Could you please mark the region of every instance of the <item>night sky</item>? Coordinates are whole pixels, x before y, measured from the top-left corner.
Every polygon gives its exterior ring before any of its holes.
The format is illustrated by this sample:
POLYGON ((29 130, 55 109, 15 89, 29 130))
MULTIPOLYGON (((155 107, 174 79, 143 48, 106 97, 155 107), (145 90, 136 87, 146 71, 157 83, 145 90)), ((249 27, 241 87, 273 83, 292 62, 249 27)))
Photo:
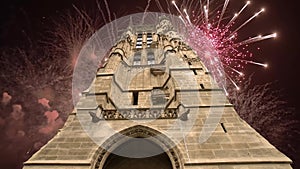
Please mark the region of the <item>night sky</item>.
MULTIPOLYGON (((300 24, 298 21, 298 7, 297 2, 284 2, 277 0, 261 0, 259 1, 253 1, 250 7, 250 9, 258 10, 261 6, 266 8, 266 12, 260 16, 243 29, 241 32, 251 36, 260 33, 270 33, 277 32, 279 36, 276 40, 271 40, 259 43, 261 50, 255 57, 262 61, 266 61, 271 67, 267 70, 261 70, 260 68, 254 67, 249 71, 255 71, 255 78, 259 84, 259 82, 263 82, 278 81, 279 88, 283 89, 290 104, 294 106, 299 110, 300 106, 298 102, 297 96, 300 92, 299 86, 300 84, 296 79, 299 75, 299 66, 297 66, 299 59, 299 54, 298 50, 299 46, 299 30, 300 24)), ((41 29, 41 27, 45 27, 44 23, 48 22, 49 18, 58 17, 60 12, 62 12, 67 9, 72 9, 72 4, 80 6, 88 6, 92 0, 87 1, 73 0, 66 0, 62 1, 56 0, 47 0, 43 1, 33 0, 5 0, 1 2, 1 14, 0 19, 1 23, 1 45, 15 44, 19 39, 20 36, 29 36, 36 35, 37 30, 41 29), (27 33, 22 33, 23 30, 27 33)), ((122 5, 116 0, 111 0, 109 3, 111 11, 117 13, 118 16, 131 13, 136 11, 141 12, 146 5, 146 1, 123 0, 122 5)), ((237 9, 242 5, 237 0, 233 1, 231 9, 237 9)))
MULTIPOLYGON (((256 60, 263 62, 267 62, 270 68, 266 69, 255 66, 247 66, 246 70, 248 75, 254 72, 254 80, 256 84, 262 84, 268 82, 276 82, 275 88, 282 90, 283 95, 282 98, 288 102, 288 105, 296 109, 298 119, 300 119, 300 105, 298 97, 300 93, 300 68, 299 64, 300 59, 299 48, 300 50, 299 35, 300 30, 299 13, 299 5, 297 1, 263 0, 254 0, 246 13, 250 15, 262 7, 266 7, 266 12, 254 20, 240 32, 244 36, 254 36, 260 33, 266 34, 276 32, 278 33, 278 38, 273 40, 264 41, 254 45, 262 48, 258 51, 254 49, 253 53, 256 60)), ((44 29, 51 26, 51 20, 59 18, 62 13, 69 9, 73 9, 73 4, 79 7, 89 8, 89 5, 93 4, 94 0, 2 0, 0 7, 0 47, 29 46, 25 43, 38 41, 43 34, 44 29)), ((121 16, 135 12, 140 12, 147 6, 147 0, 109 0, 109 4, 111 12, 115 12, 117 16, 121 16)), ((239 9, 244 4, 237 0, 232 0, 228 10, 239 9)), ((154 9, 154 2, 149 9, 154 9)), ((1 157, 4 156, 3 152, 0 151, 1 157)), ((1 89, 4 90, 2 84, 0 84, 1 89)), ((12 156, 10 161, 14 161, 12 156)))

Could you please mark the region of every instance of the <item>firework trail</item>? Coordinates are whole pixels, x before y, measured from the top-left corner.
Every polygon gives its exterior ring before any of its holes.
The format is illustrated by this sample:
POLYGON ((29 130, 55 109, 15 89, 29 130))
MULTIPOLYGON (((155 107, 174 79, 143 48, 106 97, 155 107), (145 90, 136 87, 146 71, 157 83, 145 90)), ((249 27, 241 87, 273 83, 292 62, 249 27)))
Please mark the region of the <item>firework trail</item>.
POLYGON ((242 88, 238 91, 233 88, 229 86, 229 90, 228 91, 230 94, 229 100, 234 106, 240 117, 243 119, 261 134, 274 145, 286 154, 295 160, 298 158, 296 151, 297 147, 299 147, 297 143, 300 141, 298 135, 299 137, 300 131, 299 133, 300 122, 295 119, 296 115, 295 109, 289 106, 285 100, 281 99, 283 91, 274 90, 275 83, 268 83, 260 85, 254 85, 252 79, 253 73, 245 82, 242 88), (291 143, 292 139, 297 144, 291 143))
MULTIPOLYGON (((198 5, 193 6, 200 6, 200 8, 190 8, 192 1, 189 6, 189 10, 180 8, 175 1, 171 2, 188 30, 189 34, 184 38, 187 42, 196 52, 207 67, 218 84, 223 87, 224 91, 228 94, 226 90, 226 80, 233 84, 238 91, 240 88, 238 83, 242 80, 244 75, 243 70, 245 65, 250 64, 266 67, 268 67, 266 63, 261 63, 251 60, 252 55, 250 51, 245 48, 250 44, 268 39, 277 37, 276 33, 265 35, 264 36, 260 35, 246 39, 242 41, 238 42, 239 31, 243 28, 259 15, 266 10, 263 8, 241 24, 237 24, 236 20, 245 10, 250 3, 248 0, 243 7, 228 21, 228 17, 224 17, 228 6, 230 2, 229 0, 225 0, 222 6, 212 10, 218 12, 211 12, 211 2, 208 0, 205 3, 200 0, 198 5), (191 15, 187 14, 191 12, 191 15)), ((172 9, 172 6, 168 7, 172 9)))
POLYGON ((56 134, 58 129, 61 128, 68 115, 73 108, 72 104, 68 103, 71 98, 70 91, 72 79, 72 69, 70 66, 69 60, 58 57, 46 55, 31 51, 39 51, 31 48, 27 51, 18 48, 4 50, 2 49, 0 65, 0 96, 0 134, 2 138, 0 144, 2 152, 12 159, 18 157, 13 161, 15 165, 21 164, 31 156, 36 151, 52 137, 56 134))
MULTIPOLYGON (((2 98, 0 110, 3 116, 0 119, 0 127, 4 128, 9 120, 10 109, 15 108, 14 114, 26 108, 25 116, 26 120, 21 116, 19 121, 26 122, 26 127, 19 127, 20 141, 24 143, 25 138, 31 138, 33 143, 28 144, 25 154, 27 159, 33 152, 37 150, 53 136, 58 128, 67 117, 67 113, 71 112, 73 107, 71 103, 72 72, 76 64, 77 58, 81 49, 84 44, 100 26, 111 21, 111 14, 107 1, 105 1, 105 7, 102 7, 99 1, 95 1, 98 13, 94 15, 87 12, 90 10, 83 10, 74 6, 75 13, 64 13, 60 19, 53 20, 54 25, 53 30, 49 30, 45 35, 46 39, 43 39, 41 49, 26 49, 26 51, 18 49, 6 51, 2 52, 0 65, 1 73, 0 77, 2 98), (47 55, 39 53, 38 56, 27 51, 42 51, 46 49, 47 55), (55 124, 53 121, 57 116, 57 111, 60 115, 55 124), (8 114, 9 118, 5 119, 4 114, 8 114), (28 154, 28 147, 33 147, 28 154), (50 104, 46 101, 52 97, 50 104), (105 15, 104 11, 106 11, 109 18, 105 15)), ((272 93, 269 84, 261 86, 254 86, 246 81, 244 86, 240 88, 236 81, 245 74, 242 71, 245 64, 253 64, 265 67, 269 65, 251 60, 250 53, 239 49, 253 43, 276 37, 276 33, 251 37, 242 41, 238 41, 238 31, 240 30, 265 10, 260 10, 243 23, 238 26, 236 22, 246 9, 250 3, 249 1, 235 14, 231 17, 226 16, 226 11, 230 1, 225 0, 217 13, 217 17, 212 18, 214 11, 209 1, 186 1, 178 7, 175 2, 167 1, 163 5, 159 0, 155 0, 158 9, 162 12, 175 14, 172 9, 176 9, 183 21, 189 29, 190 35, 190 45, 199 55, 216 79, 220 78, 224 75, 230 81, 228 89, 229 98, 234 105, 238 113, 250 124, 277 145, 284 148, 287 146, 286 140, 276 136, 284 136, 286 132, 297 131, 288 127, 296 127, 297 121, 292 120, 291 110, 284 109, 286 106, 284 102, 278 99, 278 93, 272 93), (241 89, 239 91, 231 90, 233 88, 241 89), (290 117, 286 120, 283 114, 290 117), (207 47, 208 52, 203 53, 207 47), (164 8, 166 4, 169 8, 164 8), (217 50, 217 54, 212 52, 217 50)), ((293 133, 288 135, 292 139, 293 133)), ((5 127, 9 130, 9 126, 5 127)))
POLYGON ((147 12, 151 2, 151 0, 148 0, 147 6, 145 7, 144 14, 142 20, 141 24, 142 23, 143 25, 145 17, 146 13, 147 12))

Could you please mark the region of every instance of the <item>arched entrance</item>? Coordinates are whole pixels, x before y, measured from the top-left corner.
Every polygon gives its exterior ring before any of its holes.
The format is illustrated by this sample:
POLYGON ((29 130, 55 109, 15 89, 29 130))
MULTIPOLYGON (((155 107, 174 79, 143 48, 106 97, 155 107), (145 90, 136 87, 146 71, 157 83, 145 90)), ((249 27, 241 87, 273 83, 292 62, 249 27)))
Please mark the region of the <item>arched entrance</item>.
POLYGON ((96 152, 94 159, 93 168, 96 169, 158 169, 184 169, 181 161, 180 152, 176 145, 168 137, 154 129, 144 126, 138 125, 126 129, 108 138, 96 152))
POLYGON ((130 139, 118 147, 109 155, 104 164, 103 169, 172 169, 172 165, 168 155, 165 153, 163 153, 156 155, 148 157, 147 156, 148 153, 153 154, 156 152, 163 152, 163 150, 156 144, 149 140, 143 139, 130 139), (125 154, 128 153, 137 157, 140 156, 143 158, 137 158, 120 156, 120 154, 125 154))

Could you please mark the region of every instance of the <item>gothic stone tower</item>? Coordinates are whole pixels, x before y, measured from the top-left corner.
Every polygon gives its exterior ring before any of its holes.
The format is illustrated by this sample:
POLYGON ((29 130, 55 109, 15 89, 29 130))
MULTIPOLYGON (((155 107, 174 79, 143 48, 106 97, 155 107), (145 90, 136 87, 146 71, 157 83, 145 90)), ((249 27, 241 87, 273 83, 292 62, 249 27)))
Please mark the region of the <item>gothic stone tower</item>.
POLYGON ((223 92, 213 81, 210 74, 205 66, 194 51, 181 40, 172 29, 167 19, 161 19, 158 25, 154 26, 132 28, 127 34, 125 38, 121 39, 111 50, 105 63, 98 70, 95 78, 89 89, 83 92, 74 112, 70 114, 65 125, 54 138, 23 164, 25 169, 38 169, 42 168, 53 169, 151 169, 265 169, 290 169, 291 160, 280 152, 238 116, 232 105, 225 98, 223 92))

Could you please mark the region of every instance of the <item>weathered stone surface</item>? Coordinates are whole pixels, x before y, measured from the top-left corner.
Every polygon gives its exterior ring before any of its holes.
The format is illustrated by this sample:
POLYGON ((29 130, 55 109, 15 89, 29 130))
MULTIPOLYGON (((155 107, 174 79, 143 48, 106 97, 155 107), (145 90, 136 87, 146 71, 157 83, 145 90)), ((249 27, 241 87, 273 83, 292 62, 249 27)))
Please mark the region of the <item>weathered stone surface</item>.
POLYGON ((60 132, 25 163, 24 169, 38 169, 42 168, 53 169, 94 169, 96 165, 101 167, 109 153, 101 148, 106 147, 113 149, 124 142, 124 137, 118 133, 134 137, 147 137, 164 149, 172 162, 173 168, 190 169, 290 169, 291 160, 281 153, 239 117, 224 95, 223 91, 215 84, 207 70, 201 61, 192 50, 186 48, 184 43, 180 44, 184 51, 180 51, 180 45, 173 42, 171 37, 162 36, 154 46, 162 49, 169 48, 165 55, 154 53, 155 57, 154 65, 147 65, 147 45, 143 44, 142 49, 136 50, 129 41, 123 40, 111 50, 122 48, 126 52, 112 53, 104 68, 99 69, 94 81, 90 88, 84 92, 73 114, 70 115, 64 127, 60 132), (134 65, 134 53, 141 51, 141 65, 134 65), (92 111, 100 120, 92 123, 90 112, 92 111), (163 117, 149 116, 155 108, 163 117), (159 98, 152 96, 154 88, 161 91, 159 98), (178 118, 188 111, 187 119, 183 121, 178 118), (176 109, 176 116, 167 116, 170 111, 176 109), (166 101, 161 105, 156 103, 159 99, 166 101), (146 115, 138 117, 137 113, 142 111, 146 115), (125 116, 125 112, 129 113, 131 118, 125 116), (138 100, 137 104, 133 105, 134 99, 138 100), (133 91, 138 92, 135 97, 133 91))

